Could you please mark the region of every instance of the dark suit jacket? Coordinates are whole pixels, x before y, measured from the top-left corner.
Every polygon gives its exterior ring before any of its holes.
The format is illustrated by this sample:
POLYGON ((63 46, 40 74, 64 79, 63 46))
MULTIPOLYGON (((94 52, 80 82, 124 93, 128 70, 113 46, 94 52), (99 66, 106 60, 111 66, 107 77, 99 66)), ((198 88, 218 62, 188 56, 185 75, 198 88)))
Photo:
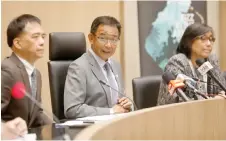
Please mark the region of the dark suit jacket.
MULTIPOLYGON (((21 82, 25 85, 27 93, 31 95, 31 90, 29 81, 29 77, 26 70, 24 65, 14 53, 9 57, 5 58, 2 62, 1 67, 1 114, 2 118, 4 121, 8 121, 13 119, 17 117, 19 117, 23 118, 26 122, 28 127, 35 127, 50 123, 50 120, 47 119, 47 116, 43 115, 43 110, 39 108, 29 99, 25 96, 24 98, 20 99, 14 99, 11 95, 11 90, 13 86, 14 86, 16 82, 21 82)), ((41 102, 41 75, 39 71, 37 71, 37 89, 36 100, 40 102, 41 102)))

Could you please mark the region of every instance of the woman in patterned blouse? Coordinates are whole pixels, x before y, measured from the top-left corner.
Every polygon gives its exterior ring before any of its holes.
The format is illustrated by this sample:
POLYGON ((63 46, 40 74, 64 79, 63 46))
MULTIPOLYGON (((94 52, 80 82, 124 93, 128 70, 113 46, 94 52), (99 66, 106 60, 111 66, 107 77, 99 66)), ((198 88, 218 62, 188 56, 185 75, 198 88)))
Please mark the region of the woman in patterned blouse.
MULTIPOLYGON (((195 87, 201 92, 207 95, 214 95, 225 92, 219 87, 212 78, 207 76, 207 74, 201 75, 198 70, 197 71, 198 66, 195 61, 198 59, 205 59, 210 62, 213 67, 213 72, 216 77, 222 84, 226 86, 226 83, 222 73, 219 67, 218 62, 216 55, 211 54, 213 46, 215 39, 214 34, 212 28, 204 24, 195 23, 187 27, 176 50, 177 54, 171 57, 168 62, 163 72, 170 72, 174 75, 183 74, 189 77, 193 78, 197 78, 208 83, 198 82, 195 87)), ((172 95, 169 94, 167 84, 162 80, 160 86, 160 90, 158 98, 158 105, 162 105, 167 104, 180 102, 183 100, 175 93, 172 95)), ((193 100, 202 99, 202 97, 195 94, 193 90, 187 87, 184 91, 188 98, 193 100)))

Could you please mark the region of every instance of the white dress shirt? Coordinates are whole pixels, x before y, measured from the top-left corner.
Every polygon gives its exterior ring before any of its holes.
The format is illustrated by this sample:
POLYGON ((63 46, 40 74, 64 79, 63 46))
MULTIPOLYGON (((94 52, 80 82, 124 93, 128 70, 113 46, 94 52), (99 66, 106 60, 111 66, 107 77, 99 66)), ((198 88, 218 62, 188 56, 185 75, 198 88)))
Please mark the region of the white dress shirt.
POLYGON ((16 55, 23 64, 24 65, 26 70, 29 77, 30 87, 32 85, 31 82, 32 84, 31 79, 31 75, 33 72, 35 68, 35 67, 28 62, 24 59, 20 57, 17 55, 16 55))

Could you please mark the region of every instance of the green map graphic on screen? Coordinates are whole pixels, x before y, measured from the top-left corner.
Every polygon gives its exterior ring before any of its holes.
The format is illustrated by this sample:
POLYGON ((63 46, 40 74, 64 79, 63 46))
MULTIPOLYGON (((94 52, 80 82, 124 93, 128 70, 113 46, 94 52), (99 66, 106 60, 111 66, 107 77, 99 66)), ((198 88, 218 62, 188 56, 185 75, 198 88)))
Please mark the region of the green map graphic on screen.
POLYGON ((178 44, 184 31, 187 26, 193 23, 194 23, 194 13, 188 13, 188 12, 191 7, 191 1, 172 1, 168 0, 166 5, 164 9, 157 14, 157 18, 155 20, 152 24, 152 28, 149 35, 146 37, 145 42, 145 49, 146 51, 158 65, 162 70, 163 70, 168 61, 169 58, 174 54, 178 44))

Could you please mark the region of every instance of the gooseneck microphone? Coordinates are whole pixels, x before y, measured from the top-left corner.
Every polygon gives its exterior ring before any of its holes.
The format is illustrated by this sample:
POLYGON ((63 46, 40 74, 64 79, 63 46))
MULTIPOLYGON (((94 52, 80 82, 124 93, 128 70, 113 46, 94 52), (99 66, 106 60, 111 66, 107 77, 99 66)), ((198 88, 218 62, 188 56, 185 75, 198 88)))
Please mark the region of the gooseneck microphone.
MULTIPOLYGON (((207 82, 200 79, 198 79, 200 78, 190 77, 197 82, 206 83, 207 83, 207 82)), ((213 84, 207 84, 208 86, 212 86, 219 87, 219 85, 213 84)))
POLYGON ((175 80, 175 76, 170 72, 165 72, 162 76, 162 78, 168 86, 169 92, 172 95, 176 90, 177 95, 182 98, 183 101, 190 101, 189 99, 184 92, 183 92, 181 88, 184 88, 185 85, 182 80, 175 80))
POLYGON ((213 78, 213 79, 220 87, 222 89, 226 92, 226 89, 224 85, 217 79, 212 71, 213 66, 211 65, 209 61, 205 61, 204 59, 198 59, 197 58, 196 63, 199 67, 198 70, 202 75, 206 73, 212 78, 213 78))
POLYGON ((127 98, 133 103, 134 111, 138 109, 135 103, 131 98, 127 96, 123 93, 112 87, 108 84, 105 82, 101 80, 99 80, 100 83, 107 86, 108 87, 115 91, 122 96, 126 97, 127 98))
POLYGON ((183 74, 178 74, 176 78, 176 79, 180 79, 183 80, 186 85, 187 86, 192 89, 195 93, 201 96, 206 99, 208 99, 208 97, 203 93, 196 89, 195 86, 197 82, 191 78, 183 74))
POLYGON ((26 96, 34 103, 40 108, 43 109, 44 113, 48 118, 57 123, 60 123, 59 119, 52 113, 48 112, 49 111, 44 108, 43 107, 40 103, 27 92, 26 93, 25 85, 21 82, 17 82, 13 87, 11 93, 12 91, 12 96, 16 99, 20 99, 24 97, 25 96, 26 96), (52 119, 50 115, 52 115, 53 119, 52 119))

